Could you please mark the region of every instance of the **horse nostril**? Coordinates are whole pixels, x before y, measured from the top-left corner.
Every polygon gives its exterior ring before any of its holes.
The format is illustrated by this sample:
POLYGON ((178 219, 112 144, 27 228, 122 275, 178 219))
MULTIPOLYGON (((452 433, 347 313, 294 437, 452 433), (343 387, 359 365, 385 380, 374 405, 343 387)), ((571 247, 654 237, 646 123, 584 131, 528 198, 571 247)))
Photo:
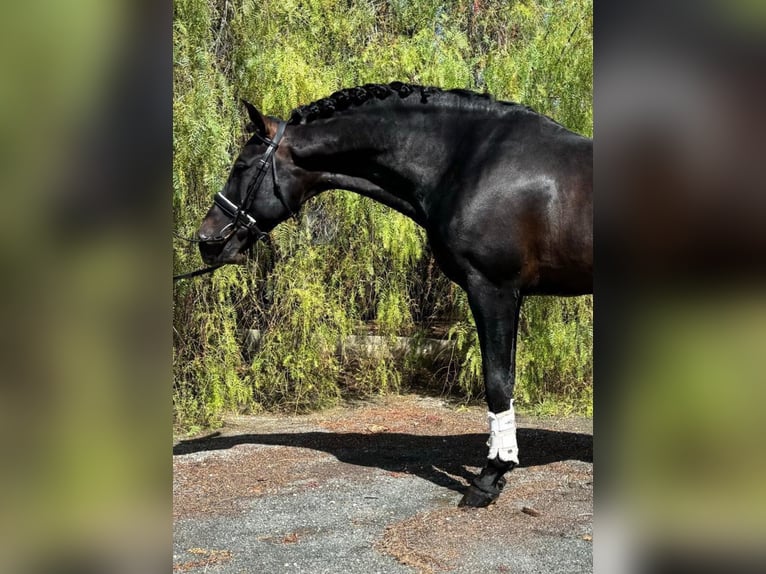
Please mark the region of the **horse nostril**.
POLYGON ((207 234, 202 231, 199 231, 197 234, 199 240, 202 241, 207 241, 210 239, 210 235, 207 234))

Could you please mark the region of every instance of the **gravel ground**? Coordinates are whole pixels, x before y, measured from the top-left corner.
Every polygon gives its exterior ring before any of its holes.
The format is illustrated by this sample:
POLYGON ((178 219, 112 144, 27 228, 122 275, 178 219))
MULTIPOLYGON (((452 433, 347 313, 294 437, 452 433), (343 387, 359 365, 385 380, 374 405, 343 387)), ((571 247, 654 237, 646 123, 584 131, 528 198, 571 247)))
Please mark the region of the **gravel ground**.
POLYGON ((203 573, 424 573, 447 572, 579 573, 592 571, 592 421, 580 418, 552 419, 518 417, 522 465, 508 475, 508 486, 498 502, 485 509, 456 508, 463 490, 486 454, 486 425, 484 408, 455 409, 436 399, 408 396, 305 416, 236 417, 228 420, 220 433, 177 442, 174 448, 174 572, 203 573))

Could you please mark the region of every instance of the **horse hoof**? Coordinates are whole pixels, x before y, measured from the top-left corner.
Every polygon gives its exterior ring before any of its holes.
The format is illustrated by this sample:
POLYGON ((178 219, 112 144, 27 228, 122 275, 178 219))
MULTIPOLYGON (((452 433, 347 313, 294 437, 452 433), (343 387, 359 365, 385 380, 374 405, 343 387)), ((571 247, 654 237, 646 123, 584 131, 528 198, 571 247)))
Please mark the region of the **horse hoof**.
POLYGON ((460 507, 470 507, 479 508, 486 507, 495 501, 499 495, 499 492, 493 495, 480 489, 471 484, 458 505, 460 507))

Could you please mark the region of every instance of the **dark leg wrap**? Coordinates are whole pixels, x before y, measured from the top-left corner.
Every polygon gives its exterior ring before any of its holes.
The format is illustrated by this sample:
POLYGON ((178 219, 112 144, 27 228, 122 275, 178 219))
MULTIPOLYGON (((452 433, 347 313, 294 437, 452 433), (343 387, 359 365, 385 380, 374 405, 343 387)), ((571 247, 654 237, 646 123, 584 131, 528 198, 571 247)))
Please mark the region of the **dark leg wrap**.
POLYGON ((496 458, 488 461, 487 466, 484 467, 479 476, 474 479, 461 500, 458 506, 479 507, 486 507, 497 499, 506 483, 504 476, 506 472, 511 470, 516 466, 515 463, 502 461, 496 458))

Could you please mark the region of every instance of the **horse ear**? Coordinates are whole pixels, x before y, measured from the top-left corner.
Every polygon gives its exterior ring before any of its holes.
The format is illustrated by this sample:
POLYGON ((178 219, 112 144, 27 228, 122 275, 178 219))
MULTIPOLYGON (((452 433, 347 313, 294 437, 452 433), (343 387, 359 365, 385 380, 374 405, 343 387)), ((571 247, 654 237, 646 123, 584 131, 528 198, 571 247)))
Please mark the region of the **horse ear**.
POLYGON ((246 107, 250 120, 246 128, 248 132, 254 132, 264 137, 266 136, 266 127, 264 118, 257 108, 246 100, 242 99, 241 101, 246 107))

